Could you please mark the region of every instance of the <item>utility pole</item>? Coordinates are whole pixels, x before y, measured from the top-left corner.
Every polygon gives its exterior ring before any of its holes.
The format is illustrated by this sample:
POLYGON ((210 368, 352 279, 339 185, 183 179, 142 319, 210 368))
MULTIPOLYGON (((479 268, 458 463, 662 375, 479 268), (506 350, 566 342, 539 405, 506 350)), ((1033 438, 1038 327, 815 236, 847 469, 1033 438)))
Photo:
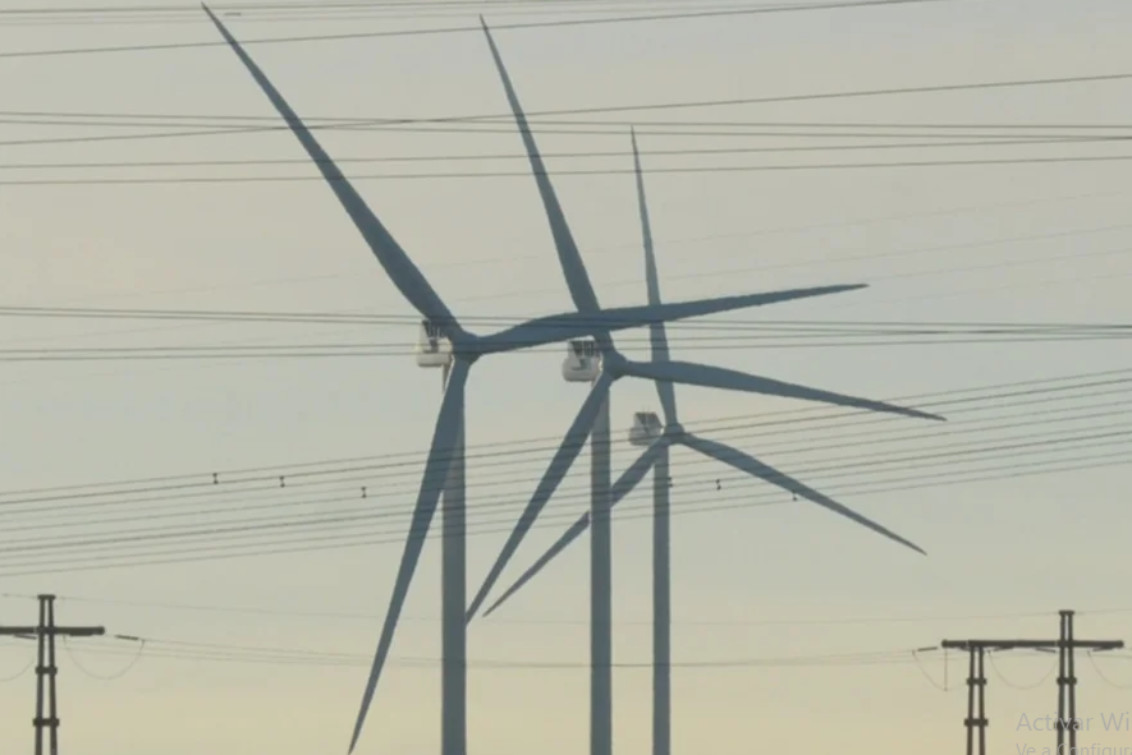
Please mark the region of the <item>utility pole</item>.
MULTIPOLYGON (((985 689, 987 681, 985 676, 984 663, 985 647, 970 643, 967 647, 969 654, 969 672, 967 681, 968 691, 968 712, 964 722, 967 729, 967 740, 966 755, 975 755, 975 731, 978 730, 978 755, 985 755, 985 730, 987 723, 985 712, 985 689)), ((946 640, 943 647, 949 647, 946 640)))
POLYGON ((1124 648, 1123 640, 1077 640, 1073 633, 1073 610, 1061 610, 1060 614, 1060 631, 1058 640, 988 639, 944 640, 940 647, 965 650, 969 652, 968 697, 968 712, 965 721, 967 732, 967 755, 986 755, 986 728, 988 724, 985 709, 985 690, 987 682, 984 667, 985 652, 1015 649, 1029 649, 1051 651, 1056 647, 1059 655, 1057 733, 1057 753, 1076 752, 1076 733, 1078 726, 1076 714, 1074 663, 1073 651, 1077 648, 1108 650, 1124 648), (1066 730, 1068 730, 1069 749, 1065 749, 1066 730), (978 746, 975 751, 976 729, 978 746))
POLYGON ((1076 715, 1074 660, 1073 655, 1074 644, 1073 629, 1073 611, 1064 610, 1060 612, 1061 626, 1060 634, 1062 641, 1059 650, 1059 673, 1057 682, 1059 688, 1058 741, 1058 752, 1076 753, 1076 733, 1078 726, 1076 715), (1066 727, 1069 731, 1069 750, 1063 750, 1066 727))
POLYGON ((37 666, 36 714, 33 723, 35 730, 35 755, 44 755, 44 730, 48 732, 48 755, 58 755, 58 730, 59 722, 56 693, 57 689, 56 636, 88 637, 104 635, 104 627, 64 627, 55 625, 54 595, 39 595, 38 599, 39 605, 39 621, 36 627, 0 627, 0 636, 12 636, 37 639, 37 666), (47 710, 45 715, 45 701, 47 710))

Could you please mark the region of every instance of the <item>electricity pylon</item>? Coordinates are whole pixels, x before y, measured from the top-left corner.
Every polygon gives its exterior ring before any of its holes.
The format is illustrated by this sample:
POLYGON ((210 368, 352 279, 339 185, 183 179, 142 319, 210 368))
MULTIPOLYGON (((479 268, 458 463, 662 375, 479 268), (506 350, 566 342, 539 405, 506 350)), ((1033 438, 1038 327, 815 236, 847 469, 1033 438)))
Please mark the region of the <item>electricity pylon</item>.
POLYGON ((39 595, 38 599, 39 605, 39 621, 36 627, 0 627, 0 636, 5 635, 37 640, 37 657, 36 674, 37 678, 36 713, 33 723, 35 730, 35 755, 43 755, 45 729, 48 734, 49 755, 58 755, 58 733, 59 721, 57 703, 57 684, 56 645, 55 640, 56 636, 87 637, 104 635, 104 627, 64 627, 55 625, 54 595, 39 595))

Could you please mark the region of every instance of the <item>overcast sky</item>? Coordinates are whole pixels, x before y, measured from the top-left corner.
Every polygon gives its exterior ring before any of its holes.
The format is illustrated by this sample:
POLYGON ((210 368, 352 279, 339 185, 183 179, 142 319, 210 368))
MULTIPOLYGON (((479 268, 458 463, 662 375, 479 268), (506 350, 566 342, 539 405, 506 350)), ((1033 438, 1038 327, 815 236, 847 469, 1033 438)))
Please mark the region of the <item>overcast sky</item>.
MULTIPOLYGON (((287 131, 30 144, 26 140, 185 131, 228 115, 274 123, 275 113, 229 49, 208 47, 0 58, 0 183, 0 306, 362 313, 396 319, 385 325, 0 318, 0 349, 46 349, 384 343, 385 356, 274 359, 0 362, 0 492, 197 474, 364 458, 370 468, 300 490, 159 491, 129 506, 76 497, 10 507, 5 549, 153 527, 295 514, 388 511, 392 516, 333 530, 354 539, 298 552, 296 534, 257 533, 257 548, 290 537, 290 553, 150 564, 189 544, 116 542, 97 552, 0 553, 0 624, 34 623, 36 592, 64 595, 57 619, 150 639, 136 663, 127 640, 73 641, 59 656, 63 748, 79 755, 345 752, 439 402, 439 374, 420 371, 409 354, 414 316, 321 181, 105 184, 89 179, 315 176, 310 165, 14 168, 14 164, 303 159, 287 131), (245 646, 313 651, 312 664, 256 662, 245 646), (81 179, 76 185, 29 185, 22 180, 81 179), (327 666, 327 652, 361 661, 327 666)), ((688 428, 756 454, 925 547, 926 559, 831 514, 679 450, 673 452, 674 663, 674 726, 674 750, 713 752, 955 752, 963 740, 965 658, 907 652, 951 637, 1056 635, 1058 608, 1079 609, 1078 635, 1132 639, 1127 387, 1100 373, 1131 369, 1128 349, 1117 340, 759 348, 750 329, 731 331, 672 326, 672 355, 944 413, 949 424, 833 411, 784 400, 677 387, 680 414, 688 428), (1054 398, 1029 401, 1017 383, 1075 377, 1054 398), (808 425, 765 424, 793 413, 824 417, 808 425), (935 404, 968 389, 975 402, 935 404)), ((1129 315, 1128 153, 1118 142, 736 153, 781 146, 896 144, 876 124, 924 124, 919 143, 948 141, 933 124, 969 124, 960 134, 1023 133, 1020 124, 1066 124, 1068 136, 1132 119, 1132 80, 596 114, 533 119, 550 171, 609 170, 554 179, 602 305, 642 304, 646 295, 627 126, 637 126, 664 298, 671 300, 840 283, 870 283, 869 289, 722 316, 717 321, 1124 323, 1129 315), (1112 156, 1114 161, 832 169, 828 164, 1112 156), (863 124, 820 138, 788 123, 863 124), (705 166, 796 166, 788 170, 670 171, 705 166), (744 137, 719 136, 723 122, 747 124, 744 137), (664 156, 657 151, 724 149, 725 153, 664 156)), ((497 30, 495 39, 529 112, 1132 73, 1132 7, 1118 0, 959 0, 935 4, 497 30)), ((516 130, 505 120, 489 134, 463 128, 324 130, 318 136, 336 158, 453 157, 447 162, 343 162, 347 175, 502 172, 516 176, 360 179, 356 185, 454 311, 478 327, 573 309, 516 130)), ((587 743, 587 546, 583 539, 502 610, 469 630, 469 748, 480 755, 578 753, 587 743)), ((462 32, 252 45, 247 49, 302 116, 326 118, 430 118, 507 112, 483 34, 462 32)), ((469 591, 473 593, 587 391, 560 378, 562 346, 480 360, 468 386, 469 506, 469 591), (523 442, 522 456, 485 456, 500 444, 523 442)), ((358 754, 428 751, 439 746, 439 553, 429 541, 358 754)), ((58 50, 217 40, 205 16, 190 7, 181 14, 0 15, 0 51, 58 50)), ((614 534, 616 662, 649 660, 650 564, 649 485, 620 503, 614 534)), ((1052 733, 1016 731, 1018 719, 1055 713, 1054 657, 999 658, 988 689, 991 748, 1053 744, 1052 733)), ((239 39, 472 25, 485 4, 427 15, 411 10, 227 17, 239 39)), ((1132 745, 1132 732, 1104 732, 1098 716, 1132 711, 1132 654, 1078 664, 1080 712, 1098 717, 1080 744, 1132 745)), ((642 666, 615 670, 615 746, 620 754, 649 752, 649 670, 642 666)), ((511 580, 585 508, 588 459, 583 455, 506 573, 511 580)), ((0 750, 29 747, 35 683, 31 670, 0 686, 0 750)), ((635 458, 625 436, 634 410, 659 410, 653 385, 625 378, 612 389, 615 475, 635 458)), ((560 4, 488 14, 492 25, 604 14, 560 4)), ((30 642, 0 644, 0 680, 19 673, 32 658, 30 642)), ((642 332, 621 336, 627 354, 646 356, 642 332)), ((46 494, 3 493, 8 503, 46 494)))

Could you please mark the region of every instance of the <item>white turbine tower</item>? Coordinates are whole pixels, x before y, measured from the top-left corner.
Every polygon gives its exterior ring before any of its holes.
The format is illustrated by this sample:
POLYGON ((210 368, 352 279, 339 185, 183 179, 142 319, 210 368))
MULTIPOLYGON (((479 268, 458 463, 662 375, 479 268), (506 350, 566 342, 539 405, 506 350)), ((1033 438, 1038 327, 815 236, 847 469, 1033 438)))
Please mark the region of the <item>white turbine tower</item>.
MULTIPOLYGON (((441 494, 442 556, 441 582, 444 595, 442 606, 442 673, 441 690, 442 752, 463 755, 466 751, 465 733, 466 711, 466 623, 463 618, 466 601, 466 536, 463 417, 461 417, 454 442, 456 451, 451 461, 441 494)), ((426 320, 421 325, 417 349, 417 364, 424 368, 442 367, 441 394, 446 392, 453 365, 452 347, 441 328, 426 320)))
MULTIPOLYGON (((404 549, 350 745, 354 750, 387 657, 404 602, 442 492, 445 488, 444 530, 460 536, 443 537, 442 628, 443 701, 443 755, 466 755, 465 685, 465 603, 463 447, 465 387, 471 367, 480 357, 591 336, 602 338, 612 331, 859 288, 864 286, 832 286, 693 301, 670 305, 598 309, 539 317, 484 337, 464 330, 406 253, 357 192, 288 103, 210 9, 202 6, 215 26, 310 157, 394 285, 423 318, 422 345, 417 361, 424 366, 450 366, 424 472, 404 549)), ((587 429, 595 412, 584 413, 587 429)))
MULTIPOLYGON (((643 452, 612 486, 610 506, 615 505, 634 489, 649 471, 653 470, 653 755, 669 755, 671 750, 670 642, 669 447, 680 444, 755 477, 829 509, 922 553, 922 549, 802 483, 737 449, 689 434, 679 423, 673 386, 670 382, 658 380, 656 384, 664 415, 663 425, 654 412, 636 412, 629 436, 630 444, 646 447, 643 452)), ((586 512, 512 585, 484 613, 490 615, 526 584, 560 553, 593 525, 592 512, 586 512)), ((646 276, 649 304, 660 305, 659 285, 637 145, 632 138, 646 265, 646 276)), ((650 326, 652 365, 670 362, 664 324, 654 324, 650 326)))
MULTIPOLYGON (((612 638, 611 537, 610 510, 612 503, 609 467, 608 394, 614 380, 627 375, 657 381, 664 402, 672 394, 671 382, 801 399, 938 420, 942 417, 889 404, 801 386, 721 368, 659 359, 647 362, 630 361, 617 351, 608 331, 594 333, 601 368, 586 399, 469 608, 468 621, 475 616, 525 536, 578 455, 587 437, 591 440, 591 584, 591 755, 612 755, 612 638)), ((486 36, 527 153, 540 192, 568 287, 580 313, 600 311, 597 299, 524 114, 492 36, 481 18, 486 36)), ((920 549, 884 528, 847 510, 842 511, 877 531, 912 548, 920 549)), ((642 193, 641 210, 647 245, 652 245, 642 193)))

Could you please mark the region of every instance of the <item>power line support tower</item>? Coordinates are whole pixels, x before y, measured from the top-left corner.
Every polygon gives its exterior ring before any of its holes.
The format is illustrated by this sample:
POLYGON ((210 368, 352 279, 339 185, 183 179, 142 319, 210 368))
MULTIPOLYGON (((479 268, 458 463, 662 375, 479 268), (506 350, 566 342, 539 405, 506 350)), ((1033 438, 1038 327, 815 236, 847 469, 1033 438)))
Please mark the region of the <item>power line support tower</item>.
POLYGON ((1052 652, 1056 647, 1059 655, 1057 734, 1057 753, 1076 753, 1076 733, 1078 726, 1076 715, 1074 661, 1073 652, 1077 648, 1103 651, 1124 648, 1123 640, 1077 640, 1073 632, 1073 610, 1061 610, 1060 614, 1060 632, 1057 640, 1027 640, 1017 639, 991 640, 985 639, 943 640, 941 648, 966 650, 969 654, 968 697, 968 712, 965 721, 967 732, 967 755, 986 755, 986 728, 988 724, 985 709, 985 688, 987 683, 984 667, 985 652, 1018 649, 1029 649, 1052 652), (1066 730, 1068 730, 1069 748, 1065 748, 1066 730), (976 738, 979 746, 975 751, 976 738))
POLYGON ((1061 641, 1059 648, 1059 670, 1057 682, 1059 690, 1057 733, 1058 752, 1076 753, 1076 735, 1077 727, 1075 692, 1076 680, 1074 672, 1073 643, 1073 611, 1064 610, 1060 612, 1061 625, 1060 630, 1061 641), (1069 750, 1063 748, 1066 728, 1069 730, 1069 750))
POLYGON ((967 742, 966 755, 974 755, 975 751, 976 728, 978 732, 978 755, 985 755, 985 736, 987 721, 985 711, 985 690, 987 682, 984 666, 985 647, 975 645, 971 645, 967 648, 969 653, 969 672, 967 681, 968 693, 968 712, 964 723, 967 729, 967 742))
POLYGON ((35 730, 35 755, 44 755, 44 732, 48 734, 48 755, 58 755, 58 733, 59 721, 57 703, 57 689, 56 636, 88 637, 104 635, 104 627, 68 627, 55 625, 54 595, 39 595, 38 599, 39 607, 39 621, 36 627, 0 627, 0 636, 12 636, 37 640, 37 656, 36 673, 37 679, 36 702, 36 713, 33 723, 35 730))

